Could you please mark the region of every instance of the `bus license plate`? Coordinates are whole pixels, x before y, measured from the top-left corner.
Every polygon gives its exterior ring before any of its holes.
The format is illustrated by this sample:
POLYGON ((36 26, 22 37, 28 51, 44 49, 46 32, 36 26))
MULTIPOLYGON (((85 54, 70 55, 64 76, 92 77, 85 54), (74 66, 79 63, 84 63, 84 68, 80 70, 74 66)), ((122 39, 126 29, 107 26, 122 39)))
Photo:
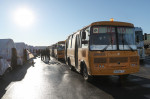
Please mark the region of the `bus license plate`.
POLYGON ((126 71, 124 70, 114 70, 114 73, 124 73, 126 71))

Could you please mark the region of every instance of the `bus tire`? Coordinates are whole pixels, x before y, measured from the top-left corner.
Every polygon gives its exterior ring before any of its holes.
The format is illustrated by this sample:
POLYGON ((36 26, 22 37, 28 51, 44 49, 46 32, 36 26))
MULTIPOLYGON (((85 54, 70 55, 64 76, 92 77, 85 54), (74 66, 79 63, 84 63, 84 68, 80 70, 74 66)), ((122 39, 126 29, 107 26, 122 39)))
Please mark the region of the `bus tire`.
POLYGON ((83 76, 85 80, 89 82, 92 81, 92 77, 88 75, 88 73, 86 65, 84 63, 83 70, 83 76))
POLYGON ((71 64, 70 59, 68 59, 68 65, 70 70, 73 71, 74 70, 72 65, 71 64))
POLYGON ((83 67, 84 69, 83 64, 81 61, 80 66, 80 71, 79 71, 82 76, 83 74, 83 67))

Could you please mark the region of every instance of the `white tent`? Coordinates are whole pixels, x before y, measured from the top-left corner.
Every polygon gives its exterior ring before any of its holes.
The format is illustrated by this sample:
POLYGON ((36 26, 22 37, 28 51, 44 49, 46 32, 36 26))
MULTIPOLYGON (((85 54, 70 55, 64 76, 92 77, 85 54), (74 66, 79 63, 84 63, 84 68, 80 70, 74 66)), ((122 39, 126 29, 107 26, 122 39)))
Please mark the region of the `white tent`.
POLYGON ((23 65, 24 55, 24 51, 26 48, 26 47, 25 43, 21 42, 17 42, 19 43, 15 43, 17 52, 17 58, 18 56, 17 61, 18 66, 19 65, 23 65))
POLYGON ((7 59, 4 59, 0 58, 0 76, 2 76, 5 72, 7 69, 11 68, 11 67, 7 61, 5 60, 7 59))
POLYGON ((0 39, 0 55, 2 58, 7 60, 10 65, 11 63, 12 49, 12 48, 16 48, 13 40, 11 39, 0 39))
POLYGON ((15 45, 12 39, 0 39, 0 75, 2 75, 5 71, 5 69, 6 71, 8 67, 9 68, 11 64, 12 50, 12 48, 15 48, 15 45))

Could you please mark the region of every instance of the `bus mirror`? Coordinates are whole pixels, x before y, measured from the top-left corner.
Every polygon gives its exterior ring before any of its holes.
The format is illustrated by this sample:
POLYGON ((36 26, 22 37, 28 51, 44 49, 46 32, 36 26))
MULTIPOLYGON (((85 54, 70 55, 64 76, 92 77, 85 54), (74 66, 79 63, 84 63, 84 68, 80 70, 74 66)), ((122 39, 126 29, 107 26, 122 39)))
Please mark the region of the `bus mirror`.
POLYGON ((84 30, 82 33, 82 39, 86 39, 86 32, 84 30))
POLYGON ((136 41, 138 44, 139 42, 139 36, 137 34, 136 41))
POLYGON ((144 33, 144 40, 147 40, 147 33, 144 33))

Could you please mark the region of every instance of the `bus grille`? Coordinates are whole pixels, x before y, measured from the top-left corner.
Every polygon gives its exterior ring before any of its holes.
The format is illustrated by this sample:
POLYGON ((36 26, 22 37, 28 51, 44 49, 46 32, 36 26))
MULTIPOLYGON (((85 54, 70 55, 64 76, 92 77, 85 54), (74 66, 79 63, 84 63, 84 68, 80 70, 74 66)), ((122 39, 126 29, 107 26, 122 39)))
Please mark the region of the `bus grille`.
POLYGON ((109 63, 117 63, 118 62, 123 63, 128 62, 128 57, 111 57, 113 58, 109 58, 109 63))
POLYGON ((138 57, 134 56, 132 57, 130 57, 130 62, 138 62, 138 57))
POLYGON ((107 61, 107 59, 105 58, 94 58, 94 63, 106 63, 107 61))

